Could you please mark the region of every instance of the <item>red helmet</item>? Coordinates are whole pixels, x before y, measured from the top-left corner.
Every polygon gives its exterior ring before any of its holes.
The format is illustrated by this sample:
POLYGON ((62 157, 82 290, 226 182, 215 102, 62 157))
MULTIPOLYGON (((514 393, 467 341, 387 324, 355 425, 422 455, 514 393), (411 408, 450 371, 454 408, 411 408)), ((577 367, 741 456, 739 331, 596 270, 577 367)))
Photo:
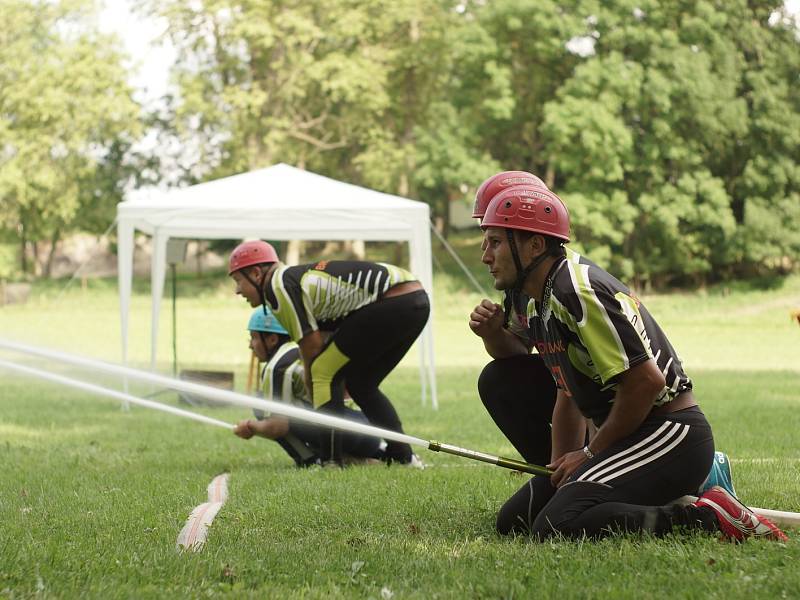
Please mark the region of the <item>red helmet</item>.
POLYGON ((506 171, 494 175, 487 179, 481 184, 476 193, 472 217, 475 218, 483 218, 487 208, 493 197, 502 191, 512 186, 523 185, 548 189, 545 183, 538 177, 530 173, 522 171, 506 171))
POLYGON ((273 246, 266 242, 260 240, 244 242, 238 245, 231 253, 229 259, 229 275, 236 271, 246 267, 263 263, 271 263, 279 261, 277 254, 273 246))
POLYGON ((550 190, 529 186, 515 186, 499 193, 490 201, 481 224, 482 228, 497 227, 529 231, 547 235, 569 242, 569 212, 559 197, 550 190))

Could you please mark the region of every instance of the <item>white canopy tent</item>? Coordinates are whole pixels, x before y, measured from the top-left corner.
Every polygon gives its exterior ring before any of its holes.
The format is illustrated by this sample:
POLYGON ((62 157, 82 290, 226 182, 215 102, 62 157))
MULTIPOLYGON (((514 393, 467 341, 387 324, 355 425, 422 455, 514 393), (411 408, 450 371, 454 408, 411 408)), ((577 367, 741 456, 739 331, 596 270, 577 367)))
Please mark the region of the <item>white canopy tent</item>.
MULTIPOLYGON (((152 296, 151 332, 151 365, 155 367, 159 317, 166 270, 167 241, 171 238, 194 239, 344 240, 395 241, 407 242, 409 246, 410 269, 421 281, 428 293, 432 295, 432 278, 429 209, 427 204, 367 189, 335 180, 283 164, 170 191, 140 191, 117 206, 118 246, 118 267, 123 363, 128 359, 128 321, 133 269, 134 232, 138 230, 152 236, 151 282, 152 296)), ((423 404, 430 388, 431 405, 436 409, 437 401, 431 317, 419 340, 420 370, 423 404)))

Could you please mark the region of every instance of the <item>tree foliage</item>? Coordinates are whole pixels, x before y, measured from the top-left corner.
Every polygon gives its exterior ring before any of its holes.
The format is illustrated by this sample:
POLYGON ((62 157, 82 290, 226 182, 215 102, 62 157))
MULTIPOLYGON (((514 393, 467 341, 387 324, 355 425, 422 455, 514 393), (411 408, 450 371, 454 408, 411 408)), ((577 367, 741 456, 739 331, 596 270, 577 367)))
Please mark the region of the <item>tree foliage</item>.
MULTIPOLYGON (((285 162, 360 184, 426 201, 444 224, 451 202, 467 200, 481 180, 497 169, 527 169, 539 174, 566 200, 571 212, 576 246, 620 276, 642 285, 689 284, 796 268, 800 254, 800 39, 796 20, 785 13, 781 0, 702 0, 666 2, 655 0, 308 0, 299 3, 282 0, 149 0, 141 10, 165 18, 178 58, 172 73, 176 92, 166 99, 159 126, 161 134, 179 141, 182 182, 192 182, 285 162)), ((32 0, 2 0, 8 25, 0 34, 0 96, 3 163, 0 172, 2 226, 36 240, 84 223, 100 223, 133 169, 130 148, 139 126, 114 43, 85 26, 91 7, 82 0, 51 3, 32 0)))
POLYGON ((169 19, 171 36, 182 52, 176 74, 182 96, 175 103, 174 129, 191 140, 203 139, 197 151, 210 176, 284 161, 431 203, 435 215, 445 216, 449 202, 467 196, 484 177, 497 168, 529 169, 543 176, 569 203, 578 245, 619 274, 644 284, 699 283, 766 268, 792 268, 800 251, 798 156, 798 81, 800 58, 796 25, 781 15, 782 2, 712 2, 497 0, 488 3, 439 0, 389 0, 287 3, 281 0, 187 3, 176 0, 150 7, 169 19))
POLYGON ((496 166, 477 142, 473 127, 465 126, 451 100, 457 84, 458 39, 463 23, 451 0, 352 0, 291 3, 275 0, 232 4, 220 0, 189 4, 175 0, 153 2, 149 9, 170 21, 169 37, 179 50, 180 60, 174 74, 181 94, 173 102, 172 132, 192 146, 206 173, 190 172, 191 179, 261 167, 282 161, 430 202, 438 214, 446 214, 448 198, 463 195, 461 188, 476 174, 487 173, 496 166))
POLYGON ((788 92, 798 79, 798 30, 768 22, 781 3, 757 3, 741 1, 721 3, 706 2, 678 3, 645 2, 581 3, 579 9, 591 15, 588 34, 595 41, 594 53, 579 65, 546 105, 543 129, 549 151, 555 158, 557 187, 571 206, 574 200, 581 211, 577 225, 581 241, 589 248, 601 250, 618 271, 646 282, 663 283, 674 280, 698 282, 733 274, 735 270, 754 266, 785 267, 800 251, 797 241, 798 180, 797 95, 788 92))
MULTIPOLYGON (((140 134, 139 108, 132 99, 116 41, 96 32, 93 4, 79 0, 56 3, 27 0, 2 0, 3 27, 0 31, 0 163, 0 230, 15 234, 22 246, 23 268, 27 249, 32 248, 35 257, 39 241, 51 241, 51 251, 63 234, 76 230, 102 231, 113 218, 114 207, 121 198, 121 185, 132 174, 126 168, 127 150, 140 134)), ((48 259, 42 256, 36 266, 47 271, 48 259)))

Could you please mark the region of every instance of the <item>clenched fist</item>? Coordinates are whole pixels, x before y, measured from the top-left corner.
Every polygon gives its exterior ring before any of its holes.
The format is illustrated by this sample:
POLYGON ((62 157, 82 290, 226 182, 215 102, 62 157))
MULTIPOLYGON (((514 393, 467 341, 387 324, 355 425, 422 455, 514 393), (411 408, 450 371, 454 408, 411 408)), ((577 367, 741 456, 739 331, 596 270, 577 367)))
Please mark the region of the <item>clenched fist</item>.
POLYGON ((502 329, 504 318, 504 311, 500 305, 484 298, 479 305, 471 312, 470 317, 469 326, 475 334, 482 338, 494 335, 502 329))
POLYGON ((253 437, 256 433, 251 426, 251 420, 241 420, 234 428, 233 433, 241 438, 245 439, 249 439, 253 437))

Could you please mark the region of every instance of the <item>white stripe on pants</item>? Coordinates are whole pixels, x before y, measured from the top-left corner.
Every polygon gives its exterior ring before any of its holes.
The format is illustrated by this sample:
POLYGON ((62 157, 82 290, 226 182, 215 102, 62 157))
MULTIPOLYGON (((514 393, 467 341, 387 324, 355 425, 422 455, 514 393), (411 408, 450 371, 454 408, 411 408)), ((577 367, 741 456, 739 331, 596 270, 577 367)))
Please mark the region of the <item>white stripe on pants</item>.
POLYGON ((689 430, 689 425, 683 425, 666 420, 663 425, 651 435, 630 447, 606 458, 586 471, 578 477, 577 481, 606 483, 624 474, 648 464, 664 455, 677 446, 686 436, 689 430))

